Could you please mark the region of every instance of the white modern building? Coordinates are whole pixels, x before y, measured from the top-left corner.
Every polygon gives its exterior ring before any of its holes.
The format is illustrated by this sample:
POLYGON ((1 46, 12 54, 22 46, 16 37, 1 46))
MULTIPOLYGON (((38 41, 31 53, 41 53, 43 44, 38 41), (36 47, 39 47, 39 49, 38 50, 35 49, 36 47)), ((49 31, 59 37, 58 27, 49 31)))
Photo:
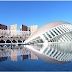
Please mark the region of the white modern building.
POLYGON ((56 22, 52 22, 44 25, 38 29, 37 30, 37 31, 32 34, 25 42, 26 43, 42 43, 55 42, 71 42, 72 40, 72 24, 71 24, 67 22, 59 21, 54 21, 56 22))

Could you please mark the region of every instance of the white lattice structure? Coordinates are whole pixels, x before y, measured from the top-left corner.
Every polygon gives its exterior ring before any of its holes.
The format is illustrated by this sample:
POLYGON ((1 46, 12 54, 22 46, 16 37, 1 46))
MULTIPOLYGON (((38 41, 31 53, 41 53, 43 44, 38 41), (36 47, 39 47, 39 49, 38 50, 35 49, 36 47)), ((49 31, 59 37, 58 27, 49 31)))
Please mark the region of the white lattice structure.
POLYGON ((72 40, 72 24, 66 22, 60 21, 57 21, 53 22, 46 24, 38 29, 38 30, 25 41, 27 43, 41 43, 54 42, 71 42, 72 40))
POLYGON ((16 30, 18 31, 14 30, 1 30, 0 28, 0 38, 1 36, 8 37, 20 37, 27 38, 31 35, 30 31, 20 31, 16 30))

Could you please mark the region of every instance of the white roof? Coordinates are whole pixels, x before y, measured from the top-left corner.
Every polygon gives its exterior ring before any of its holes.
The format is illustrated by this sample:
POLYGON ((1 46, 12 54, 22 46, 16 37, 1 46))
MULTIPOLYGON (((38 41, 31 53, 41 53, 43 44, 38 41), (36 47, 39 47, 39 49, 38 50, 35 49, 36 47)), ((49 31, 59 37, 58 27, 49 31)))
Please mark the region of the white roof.
POLYGON ((29 39, 39 34, 43 31, 49 30, 50 29, 59 25, 66 24, 70 24, 70 23, 62 21, 53 21, 55 22, 51 22, 44 25, 35 31, 28 39, 29 39))

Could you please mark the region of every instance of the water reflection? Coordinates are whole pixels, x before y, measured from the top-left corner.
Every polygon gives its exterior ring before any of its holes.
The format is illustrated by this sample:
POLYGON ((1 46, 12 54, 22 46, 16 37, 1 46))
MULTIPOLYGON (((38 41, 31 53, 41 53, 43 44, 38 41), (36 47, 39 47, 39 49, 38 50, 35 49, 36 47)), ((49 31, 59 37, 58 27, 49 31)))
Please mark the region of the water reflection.
POLYGON ((37 59, 38 61, 38 58, 34 53, 30 52, 27 48, 23 46, 24 47, 20 47, 16 48, 18 47, 14 48, 10 48, 12 47, 6 48, 1 48, 0 51, 0 62, 8 60, 9 57, 9 60, 14 61, 19 61, 17 59, 20 54, 21 58, 22 61, 28 59, 37 59))
POLYGON ((11 48, 10 55, 9 59, 13 61, 17 61, 17 50, 12 50, 11 48))
POLYGON ((43 60, 47 62, 54 63, 52 64, 57 64, 70 63, 68 62, 72 61, 72 43, 48 43, 50 44, 46 47, 45 45, 41 44, 34 44, 36 45, 32 44, 28 46, 25 46, 30 50, 36 55, 43 60))
POLYGON ((30 55, 29 54, 29 59, 37 59, 38 61, 38 58, 32 51, 30 55))
POLYGON ((18 56, 20 56, 20 58, 22 61, 28 59, 34 59, 38 60, 38 58, 42 59, 43 61, 48 62, 55 64, 61 64, 68 63, 72 61, 72 43, 49 43, 48 46, 42 44, 38 44, 24 45, 20 47, 16 47, 10 48, 12 47, 5 48, 5 47, 0 49, 0 62, 3 61, 4 61, 8 60, 8 56, 9 58, 9 60, 13 61, 18 61, 18 56))
POLYGON ((0 62, 8 60, 7 59, 7 57, 0 57, 0 62))

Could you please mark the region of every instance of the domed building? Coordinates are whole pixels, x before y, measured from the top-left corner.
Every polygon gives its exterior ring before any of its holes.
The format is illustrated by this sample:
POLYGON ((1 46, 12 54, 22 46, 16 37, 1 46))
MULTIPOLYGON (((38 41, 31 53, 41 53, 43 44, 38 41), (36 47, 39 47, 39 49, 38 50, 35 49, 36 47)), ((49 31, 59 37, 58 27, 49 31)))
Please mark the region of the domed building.
POLYGON ((47 42, 45 43, 50 42, 71 42, 72 40, 72 24, 71 24, 67 22, 60 21, 56 21, 54 22, 48 23, 44 25, 41 27, 28 38, 25 42, 26 43, 44 43, 47 42))

